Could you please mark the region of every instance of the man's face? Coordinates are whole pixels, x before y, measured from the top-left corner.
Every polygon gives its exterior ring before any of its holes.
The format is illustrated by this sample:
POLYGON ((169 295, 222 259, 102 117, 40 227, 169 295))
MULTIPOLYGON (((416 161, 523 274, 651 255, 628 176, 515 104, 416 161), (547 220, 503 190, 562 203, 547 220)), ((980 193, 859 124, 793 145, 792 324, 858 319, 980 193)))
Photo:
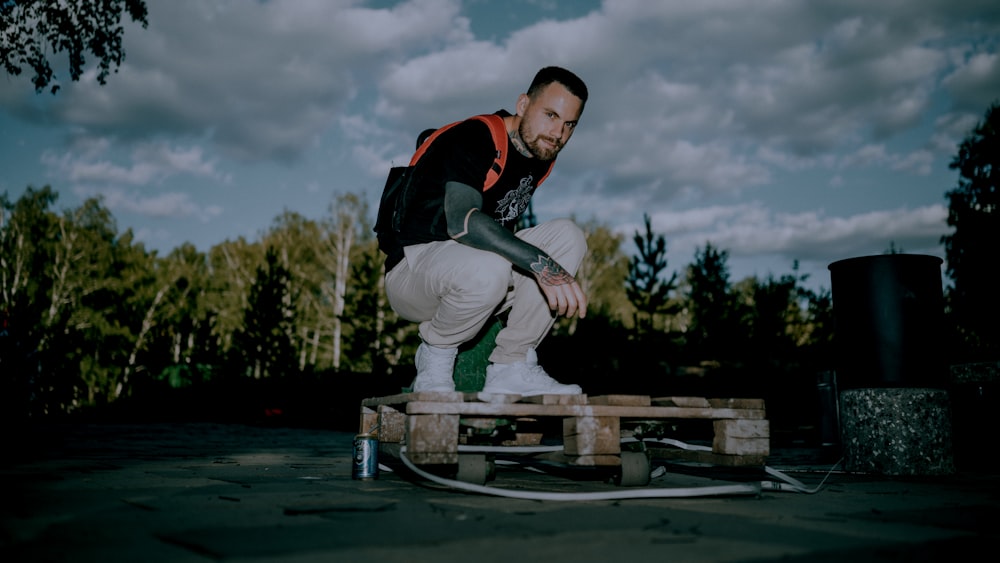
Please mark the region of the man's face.
POLYGON ((571 93, 561 84, 553 82, 549 84, 533 97, 522 94, 518 100, 518 114, 522 117, 518 131, 522 140, 536 158, 546 161, 554 159, 571 137, 582 112, 582 104, 581 99, 571 93))

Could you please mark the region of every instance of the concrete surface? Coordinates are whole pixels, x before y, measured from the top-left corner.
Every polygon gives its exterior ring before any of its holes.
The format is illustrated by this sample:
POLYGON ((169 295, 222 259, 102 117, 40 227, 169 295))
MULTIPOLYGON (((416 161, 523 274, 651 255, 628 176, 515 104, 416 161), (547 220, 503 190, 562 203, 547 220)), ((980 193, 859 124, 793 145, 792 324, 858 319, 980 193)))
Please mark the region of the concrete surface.
MULTIPOLYGON (((892 478, 834 472, 816 494, 776 491, 746 496, 556 502, 513 499, 459 492, 423 481, 403 471, 384 473, 375 481, 351 480, 351 433, 314 429, 199 423, 73 424, 13 429, 0 466, 0 562, 62 561, 73 562, 336 561, 550 561, 743 561, 943 561, 970 558, 997 545, 1000 474, 990 468, 930 478, 892 478)), ((501 467, 490 486, 545 491, 614 491, 620 488, 600 481, 538 474, 521 467, 501 467)), ((651 487, 687 487, 759 481, 759 473, 701 467, 671 466, 671 471, 652 482, 651 487)), ((815 451, 776 449, 768 465, 811 486, 818 485, 832 464, 819 462, 815 451)))

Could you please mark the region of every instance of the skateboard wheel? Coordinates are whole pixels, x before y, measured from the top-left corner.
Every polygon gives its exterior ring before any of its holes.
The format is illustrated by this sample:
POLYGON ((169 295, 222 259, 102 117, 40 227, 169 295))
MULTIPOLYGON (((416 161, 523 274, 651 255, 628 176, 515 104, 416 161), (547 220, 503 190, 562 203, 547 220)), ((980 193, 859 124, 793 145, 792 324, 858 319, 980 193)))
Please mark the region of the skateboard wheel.
POLYGON ((459 457, 456 480, 469 483, 483 485, 489 480, 495 478, 495 464, 492 460, 488 460, 486 454, 460 454, 459 457))
POLYGON ((650 480, 650 466, 649 461, 645 452, 638 452, 624 451, 620 453, 621 463, 621 472, 616 481, 619 486, 645 486, 649 484, 650 480))

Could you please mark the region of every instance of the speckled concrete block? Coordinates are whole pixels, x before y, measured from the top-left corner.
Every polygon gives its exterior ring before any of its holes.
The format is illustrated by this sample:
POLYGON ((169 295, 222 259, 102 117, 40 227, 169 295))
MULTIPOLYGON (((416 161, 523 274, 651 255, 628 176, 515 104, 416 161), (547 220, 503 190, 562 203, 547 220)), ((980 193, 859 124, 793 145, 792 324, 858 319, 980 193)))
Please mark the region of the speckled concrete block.
POLYGON ((942 389, 922 388, 862 388, 842 391, 840 395, 841 438, 843 443, 845 471, 893 475, 944 475, 956 472, 953 456, 951 407, 948 392, 942 389))

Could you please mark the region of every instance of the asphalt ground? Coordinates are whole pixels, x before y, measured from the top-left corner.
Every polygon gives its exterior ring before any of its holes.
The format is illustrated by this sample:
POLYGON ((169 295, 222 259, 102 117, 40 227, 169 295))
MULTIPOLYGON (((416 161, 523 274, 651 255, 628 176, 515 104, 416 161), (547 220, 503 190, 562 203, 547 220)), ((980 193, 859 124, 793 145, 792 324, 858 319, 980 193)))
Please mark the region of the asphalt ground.
MULTIPOLYGON (((758 468, 745 470, 672 463, 647 486, 629 490, 639 498, 596 500, 531 500, 462 491, 426 480, 390 460, 377 480, 357 481, 351 477, 353 432, 256 424, 187 423, 72 423, 9 427, 5 458, 0 465, 0 562, 134 562, 491 561, 725 561, 729 562, 798 561, 940 561, 970 559, 993 550, 999 537, 1000 473, 988 464, 946 476, 905 478, 843 473, 815 448, 773 448, 767 466, 817 491, 807 493, 764 489, 757 493, 645 499, 642 494, 760 482, 766 475, 758 468)), ((489 488, 524 493, 621 493, 625 488, 587 474, 550 474, 522 465, 500 465, 489 488)))

